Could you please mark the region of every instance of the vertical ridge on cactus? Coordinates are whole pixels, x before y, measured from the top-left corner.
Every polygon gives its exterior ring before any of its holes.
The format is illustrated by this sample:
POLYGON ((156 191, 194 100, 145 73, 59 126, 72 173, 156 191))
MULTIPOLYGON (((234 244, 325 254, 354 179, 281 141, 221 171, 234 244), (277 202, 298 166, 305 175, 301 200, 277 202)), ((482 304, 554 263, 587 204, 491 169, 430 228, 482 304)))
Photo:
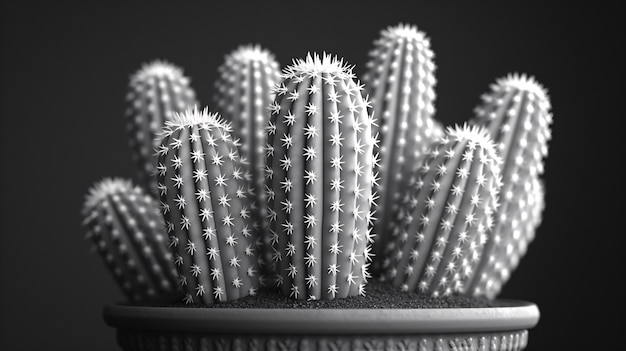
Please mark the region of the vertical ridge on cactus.
POLYGON ((275 101, 270 105, 271 115, 267 128, 268 140, 266 147, 265 187, 268 210, 269 231, 278 284, 284 294, 296 299, 332 299, 365 294, 372 237, 368 227, 371 218, 370 209, 373 199, 371 188, 373 180, 373 139, 371 129, 372 120, 367 110, 369 102, 361 95, 362 85, 355 81, 351 68, 335 57, 327 54, 310 54, 304 59, 298 59, 283 70, 283 81, 277 86, 275 101))
POLYGON ((256 268, 256 236, 252 230, 254 223, 251 213, 252 203, 249 198, 249 166, 240 159, 237 147, 239 143, 230 136, 231 127, 217 115, 204 110, 190 109, 166 122, 158 149, 157 179, 163 214, 170 239, 170 244, 175 252, 174 261, 181 277, 181 284, 186 292, 185 302, 210 305, 223 301, 231 301, 244 296, 255 294, 258 284, 256 268))
MULTIPOLYGON (((280 67, 273 54, 257 45, 241 46, 226 56, 224 62, 219 68, 220 75, 215 84, 216 88, 215 99, 217 110, 225 120, 230 122, 233 126, 232 135, 241 141, 240 155, 249 162, 256 203, 259 208, 253 212, 259 214, 262 221, 265 217, 264 182, 263 173, 265 157, 263 148, 266 142, 266 134, 264 129, 271 113, 268 107, 275 97, 273 89, 280 79, 280 67)), ((261 268, 271 261, 271 257, 264 257, 260 254, 259 261, 261 268)), ((268 253, 270 250, 261 250, 268 253)), ((268 241, 265 245, 270 246, 268 241)))
POLYGON ((544 172, 543 159, 548 155, 548 145, 551 135, 550 126, 552 122, 551 105, 547 91, 532 77, 516 74, 511 74, 492 84, 490 93, 482 96, 483 103, 475 109, 476 116, 469 123, 486 128, 495 142, 503 161, 502 171, 503 183, 500 199, 501 206, 495 216, 494 228, 495 240, 487 246, 480 266, 482 274, 476 277, 472 285, 474 294, 495 297, 517 265, 517 261, 524 255, 525 250, 517 251, 514 247, 525 246, 533 240, 536 228, 539 223, 536 219, 537 215, 529 215, 536 212, 535 202, 543 208, 543 189, 538 179, 544 172), (512 256, 517 257, 513 262, 509 261, 512 256), (533 196, 539 199, 528 198, 533 196))
POLYGON ((171 119, 176 112, 180 112, 197 104, 195 93, 189 84, 189 78, 185 77, 180 68, 166 61, 156 60, 144 65, 131 76, 126 97, 127 107, 126 111, 127 123, 127 129, 130 139, 132 154, 138 169, 139 180, 146 190, 156 192, 156 184, 154 176, 155 160, 153 150, 157 145, 156 135, 160 132, 165 121, 171 119))
POLYGON ((467 283, 476 272, 476 267, 484 244, 490 240, 489 232, 492 226, 492 215, 497 207, 497 198, 500 185, 500 161, 492 141, 484 129, 465 125, 448 128, 445 136, 435 145, 421 170, 421 176, 412 178, 410 192, 405 199, 403 208, 395 222, 393 246, 388 249, 385 256, 386 279, 404 291, 414 291, 437 297, 454 293, 465 294, 467 290, 467 283))
MULTIPOLYGON (((433 119, 435 94, 434 87, 436 83, 434 57, 429 40, 424 33, 418 30, 415 26, 400 24, 383 30, 380 37, 374 42, 375 46, 370 55, 364 80, 366 93, 372 98, 372 106, 379 124, 373 127, 373 132, 380 135, 380 144, 375 146, 375 153, 379 159, 374 166, 379 178, 375 185, 374 190, 379 197, 377 201, 376 218, 373 231, 376 236, 373 250, 376 256, 381 256, 390 239, 390 225, 398 208, 399 200, 407 187, 410 177, 416 173, 432 143, 444 134, 443 127, 433 119)), ((378 271, 381 261, 374 259, 374 268, 378 271)))
POLYGON ((167 236, 157 203, 138 186, 133 186, 130 181, 118 178, 106 178, 94 184, 87 196, 83 208, 84 224, 88 229, 87 237, 93 242, 95 249, 99 254, 126 296, 133 302, 165 302, 178 296, 178 276, 171 260, 171 254, 167 247, 167 236))

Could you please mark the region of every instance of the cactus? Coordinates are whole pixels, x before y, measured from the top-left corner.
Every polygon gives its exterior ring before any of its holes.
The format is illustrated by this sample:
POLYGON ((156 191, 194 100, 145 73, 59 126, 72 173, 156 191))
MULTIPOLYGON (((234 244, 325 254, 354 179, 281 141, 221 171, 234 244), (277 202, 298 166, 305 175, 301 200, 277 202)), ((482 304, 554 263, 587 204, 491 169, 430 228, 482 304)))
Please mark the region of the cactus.
POLYGON ((171 119, 175 112, 179 112, 189 107, 193 107, 196 103, 195 93, 189 85, 189 79, 184 76, 181 69, 167 62, 157 60, 143 65, 138 71, 130 77, 129 88, 126 98, 128 106, 126 110, 127 122, 127 129, 130 139, 132 154, 138 169, 139 182, 148 190, 155 194, 156 188, 156 183, 154 175, 156 157, 153 154, 153 149, 158 145, 156 136, 161 130, 165 121, 171 119))
POLYGON ((95 250, 99 253, 118 284, 129 300, 136 302, 164 302, 179 296, 178 283, 178 276, 171 260, 171 254, 168 249, 165 228, 156 201, 137 186, 133 186, 129 180, 105 178, 90 189, 83 206, 84 224, 88 229, 87 237, 93 242, 95 250))
POLYGON ((158 189, 167 229, 174 252, 174 261, 181 278, 181 284, 186 293, 185 302, 211 305, 219 302, 236 300, 241 297, 256 294, 258 283, 256 268, 256 238, 254 233, 248 182, 250 177, 247 164, 240 160, 237 143, 230 135, 231 126, 225 122, 216 114, 208 113, 206 108, 201 112, 196 108, 176 115, 172 121, 166 121, 157 152, 158 158, 157 171, 158 189))
POLYGON ((486 128, 495 142, 499 153, 503 160, 502 173, 503 183, 499 208, 494 220, 494 232, 496 239, 486 246, 480 267, 482 274, 476 277, 472 285, 475 295, 496 296, 525 251, 516 252, 514 256, 511 248, 520 245, 525 246, 531 242, 538 223, 536 215, 528 215, 536 210, 533 203, 537 202, 542 207, 543 200, 529 198, 529 196, 542 198, 542 189, 538 179, 544 172, 543 159, 547 156, 552 118, 549 98, 544 88, 531 77, 513 74, 498 80, 491 88, 491 93, 483 95, 483 103, 475 109, 476 115, 469 123, 486 128), (506 263, 511 257, 516 257, 513 262, 506 263))
POLYGON ((492 141, 483 128, 465 126, 448 127, 446 136, 433 149, 423 166, 420 177, 412 179, 410 189, 393 231, 394 238, 392 250, 387 251, 385 265, 387 277, 393 285, 405 291, 415 291, 437 297, 446 295, 467 293, 467 283, 475 273, 484 243, 491 241, 490 232, 493 222, 492 215, 496 209, 500 184, 500 161, 492 141))
POLYGON ((284 80, 276 87, 277 99, 270 105, 271 117, 267 128, 268 142, 266 149, 266 198, 273 259, 276 264, 277 282, 283 294, 296 299, 332 299, 363 294, 368 275, 371 235, 368 226, 373 195, 371 191, 373 176, 373 139, 371 131, 372 120, 367 110, 369 102, 361 95, 362 86, 354 80, 353 69, 331 55, 308 54, 306 59, 294 60, 293 64, 284 69, 284 80))
MULTIPOLYGON (((522 187, 525 191, 514 205, 509 199, 509 208, 516 207, 515 218, 507 220, 508 224, 499 228, 500 232, 496 232, 494 227, 495 248, 486 266, 482 270, 479 282, 473 293, 478 296, 485 296, 491 299, 495 298, 500 292, 502 288, 511 276, 512 272, 517 268, 521 259, 525 254, 530 243, 534 240, 535 232, 542 220, 542 213, 545 206, 544 197, 544 183, 537 177, 531 177, 530 181, 524 183, 522 187)), ((497 218, 494 222, 498 224, 497 218)), ((505 199, 500 201, 504 203, 505 199)))
MULTIPOLYGON (((274 99, 273 87, 277 84, 280 78, 280 72, 279 65, 272 54, 258 45, 240 47, 225 57, 225 61, 219 68, 220 76, 215 85, 216 89, 215 99, 217 110, 225 120, 230 122, 234 127, 231 135, 241 141, 240 155, 249 162, 256 203, 259 208, 253 213, 258 213, 261 221, 265 218, 264 182, 263 173, 265 159, 263 149, 266 142, 264 129, 271 113, 267 108, 274 99)), ((259 255, 259 265, 262 269, 271 261, 271 257, 259 255)), ((265 247, 269 247, 269 242, 264 242, 265 247)), ((270 250, 261 250, 269 254, 270 250)))
POLYGON ((379 178, 375 185, 374 190, 378 196, 373 232, 377 236, 372 250, 375 255, 373 269, 378 274, 381 261, 375 258, 381 255, 390 240, 389 228, 394 215, 398 211, 399 201, 408 185, 409 178, 417 172, 431 145, 444 134, 443 127, 433 119, 436 81, 434 76, 435 66, 429 39, 414 26, 400 24, 383 30, 380 37, 375 42, 375 48, 371 51, 364 80, 366 93, 372 98, 372 106, 379 124, 373 128, 373 132, 380 135, 380 144, 375 147, 375 154, 380 154, 380 161, 375 164, 375 170, 379 178))

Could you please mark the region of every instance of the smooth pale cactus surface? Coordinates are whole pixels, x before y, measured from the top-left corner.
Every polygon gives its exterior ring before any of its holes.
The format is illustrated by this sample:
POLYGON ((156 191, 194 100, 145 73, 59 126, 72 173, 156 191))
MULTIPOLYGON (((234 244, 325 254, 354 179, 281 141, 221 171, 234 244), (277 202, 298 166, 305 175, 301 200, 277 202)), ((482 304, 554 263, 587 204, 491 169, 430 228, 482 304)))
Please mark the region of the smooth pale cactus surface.
POLYGON ((269 230, 278 284, 285 295, 295 299, 332 299, 363 294, 369 273, 371 234, 367 226, 371 219, 370 209, 374 199, 371 191, 373 179, 373 153, 372 120, 367 110, 368 102, 362 95, 362 86, 357 83, 351 68, 335 57, 328 55, 309 54, 306 58, 296 60, 283 70, 284 80, 276 87, 277 97, 270 106, 272 113, 267 129, 269 142, 266 148, 266 197, 268 204, 269 230))
POLYGON ((483 128, 464 126, 449 127, 446 134, 432 150, 421 171, 421 175, 414 178, 393 232, 394 245, 386 256, 387 279, 395 286, 405 291, 417 292, 436 297, 454 294, 466 295, 467 284, 476 272, 483 246, 490 240, 490 232, 493 222, 492 216, 497 208, 498 194, 500 186, 500 161, 492 141, 483 128))
POLYGON ((521 251, 512 256, 512 247, 521 245, 526 246, 532 241, 536 228, 534 216, 528 215, 534 211, 534 201, 528 197, 544 191, 535 189, 542 186, 535 184, 544 171, 544 159, 548 153, 548 143, 551 137, 552 115, 550 111, 551 105, 546 91, 534 78, 516 74, 512 74, 498 80, 491 88, 491 92, 482 96, 483 103, 475 109, 476 116, 469 123, 486 128, 496 144, 499 155, 503 158, 502 173, 503 184, 500 197, 500 206, 494 218, 494 230, 495 240, 485 247, 480 269, 483 274, 475 277, 473 284, 474 294, 495 297, 517 264, 503 264, 513 256, 518 260, 524 255, 521 251))
POLYGON ((216 114, 208 113, 207 109, 200 111, 193 109, 177 115, 165 124, 158 149, 157 180, 162 209, 174 256, 175 265, 181 277, 180 283, 186 293, 184 302, 211 305, 216 303, 235 300, 241 297, 255 294, 258 286, 256 246, 251 209, 248 165, 240 160, 237 143, 230 135, 230 125, 226 123, 216 114))
POLYGON ((93 243, 95 249, 99 254, 126 296, 133 302, 163 302, 181 297, 178 287, 178 275, 172 262, 172 256, 167 246, 168 242, 163 221, 157 202, 139 187, 132 185, 130 180, 115 178, 107 178, 93 185, 86 197, 83 210, 84 224, 88 230, 87 236, 93 243))
POLYGON ((484 295, 491 299, 497 296, 516 268, 527 251, 529 245, 534 239, 535 233, 542 220, 542 215, 545 205, 545 186, 539 178, 534 177, 523 185, 526 192, 516 199, 516 205, 515 218, 509 220, 511 225, 501 228, 499 233, 494 232, 495 245, 485 268, 481 269, 481 275, 477 277, 478 283, 474 289, 474 295, 480 296, 484 295))
POLYGON ((375 258, 380 257, 390 239, 390 225, 399 209, 400 200, 408 186, 409 179, 417 173, 432 144, 444 134, 443 126, 433 119, 435 94, 434 88, 436 83, 434 58, 429 39, 413 25, 400 24, 383 30, 375 42, 367 66, 367 71, 363 78, 366 92, 372 100, 372 105, 377 121, 372 131, 379 136, 380 143, 374 149, 380 161, 375 164, 375 171, 379 178, 375 185, 374 190, 378 196, 373 233, 377 236, 373 248, 375 254, 374 267, 377 268, 381 262, 375 258))
POLYGON ((126 108, 127 126, 133 157, 138 168, 138 175, 140 183, 148 190, 156 192, 156 181, 154 175, 156 158, 153 151, 158 144, 157 136, 166 121, 174 117, 175 112, 181 112, 197 104, 195 93, 189 83, 189 78, 185 77, 179 67, 165 61, 157 60, 143 65, 138 71, 131 76, 126 97, 127 109, 126 108))
MULTIPOLYGON (((266 143, 266 134, 264 129, 270 117, 270 111, 268 107, 273 101, 275 96, 273 88, 278 84, 281 72, 277 61, 272 53, 258 45, 248 45, 240 47, 225 57, 225 61, 219 68, 219 77, 215 84, 216 89, 215 100, 217 111, 233 126, 232 135, 240 141, 240 156, 247 159, 249 163, 256 203, 259 208, 254 212, 259 214, 261 221, 265 218, 264 182, 263 173, 265 159, 263 147, 266 143)), ((271 258, 259 256, 260 267, 265 267, 271 258)), ((265 245, 270 246, 268 241, 265 245)))

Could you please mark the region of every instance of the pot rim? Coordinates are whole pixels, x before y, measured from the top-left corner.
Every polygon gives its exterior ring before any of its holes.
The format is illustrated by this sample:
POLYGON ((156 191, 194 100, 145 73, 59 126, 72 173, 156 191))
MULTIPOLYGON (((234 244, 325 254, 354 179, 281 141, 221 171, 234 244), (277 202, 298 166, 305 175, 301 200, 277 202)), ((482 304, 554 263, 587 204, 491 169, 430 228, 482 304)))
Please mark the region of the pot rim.
POLYGON ((147 330, 151 331, 237 334, 364 334, 413 334, 452 333, 521 330, 533 328, 538 322, 540 315, 537 305, 531 302, 509 299, 498 299, 501 307, 403 309, 323 309, 301 308, 288 309, 276 308, 203 308, 134 306, 126 304, 109 304, 104 307, 103 316, 107 325, 120 329, 147 330))

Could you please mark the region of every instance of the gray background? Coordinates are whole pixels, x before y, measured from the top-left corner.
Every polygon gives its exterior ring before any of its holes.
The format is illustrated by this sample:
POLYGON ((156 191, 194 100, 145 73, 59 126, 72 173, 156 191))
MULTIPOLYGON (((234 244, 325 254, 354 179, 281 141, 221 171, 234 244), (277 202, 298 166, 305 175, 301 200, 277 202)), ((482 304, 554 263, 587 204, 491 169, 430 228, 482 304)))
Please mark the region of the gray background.
POLYGON ((371 6, 336 2, 287 2, 281 6, 237 4, 229 7, 139 4, 112 5, 102 1, 87 5, 20 5, 3 3, 1 12, 1 113, 0 310, 0 350, 116 350, 114 331, 105 325, 101 317, 102 306, 124 299, 97 256, 89 253, 80 214, 83 198, 92 183, 106 176, 132 177, 134 172, 124 127, 124 98, 129 76, 143 63, 159 57, 183 67, 202 104, 211 106, 212 83, 224 55, 242 44, 259 43, 273 51, 283 66, 311 51, 324 51, 342 56, 361 74, 373 40, 381 29, 402 22, 415 24, 430 36, 437 66, 437 119, 448 125, 468 120, 481 95, 495 79, 511 72, 529 72, 550 90, 555 122, 546 166, 547 206, 537 238, 500 296, 536 302, 543 313, 539 325, 531 331, 529 350, 592 346, 596 350, 613 339, 606 318, 613 313, 622 313, 623 303, 612 300, 620 277, 616 270, 623 267, 621 230, 616 229, 622 206, 621 172, 616 168, 625 160, 618 142, 623 140, 623 39, 617 35, 625 25, 618 23, 617 9, 578 6, 558 7, 524 1, 501 7, 498 3, 460 6, 406 5, 387 0, 371 6))

